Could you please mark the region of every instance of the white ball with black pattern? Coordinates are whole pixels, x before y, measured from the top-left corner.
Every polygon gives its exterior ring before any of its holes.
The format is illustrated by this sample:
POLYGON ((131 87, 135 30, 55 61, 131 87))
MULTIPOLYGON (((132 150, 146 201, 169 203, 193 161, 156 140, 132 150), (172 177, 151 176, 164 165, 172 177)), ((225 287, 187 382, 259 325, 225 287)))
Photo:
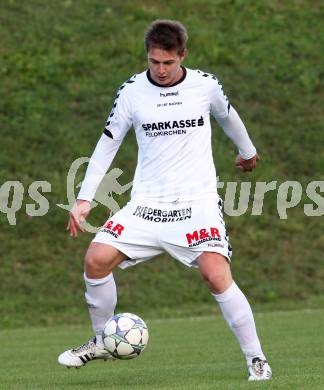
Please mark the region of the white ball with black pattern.
POLYGON ((149 337, 148 328, 145 322, 137 315, 130 313, 120 313, 109 319, 104 328, 103 335, 103 340, 105 348, 117 359, 131 359, 140 355, 147 345, 149 337))

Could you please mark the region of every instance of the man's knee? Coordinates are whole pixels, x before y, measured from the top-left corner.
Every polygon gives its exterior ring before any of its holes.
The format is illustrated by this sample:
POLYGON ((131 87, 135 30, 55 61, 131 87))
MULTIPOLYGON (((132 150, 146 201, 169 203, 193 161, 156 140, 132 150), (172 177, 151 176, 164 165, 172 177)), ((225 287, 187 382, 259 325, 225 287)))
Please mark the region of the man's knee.
POLYGON ((105 265, 109 264, 109 260, 96 251, 88 251, 85 256, 84 263, 85 261, 85 267, 86 273, 89 277, 88 272, 91 271, 91 273, 101 271, 105 266, 105 265))
POLYGON ((215 293, 223 293, 231 285, 232 281, 232 277, 229 265, 225 257, 217 253, 205 253, 200 256, 198 263, 203 278, 207 284, 210 290, 215 293))
POLYGON ((219 290, 223 288, 221 287, 226 283, 227 277, 226 272, 223 270, 216 269, 216 270, 211 271, 202 275, 207 284, 215 289, 219 290))
POLYGON ((96 279, 98 278, 102 278, 111 273, 114 268, 126 257, 115 248, 107 245, 103 244, 92 243, 89 248, 85 256, 85 272, 88 277, 96 279))

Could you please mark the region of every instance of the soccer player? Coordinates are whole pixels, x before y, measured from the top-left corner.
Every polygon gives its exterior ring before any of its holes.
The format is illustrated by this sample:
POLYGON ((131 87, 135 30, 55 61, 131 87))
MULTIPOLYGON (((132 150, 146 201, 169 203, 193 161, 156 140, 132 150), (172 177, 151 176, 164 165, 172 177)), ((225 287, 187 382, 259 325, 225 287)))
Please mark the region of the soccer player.
POLYGON ((271 378, 272 372, 260 345, 251 308, 244 294, 233 280, 230 268, 231 250, 222 215, 222 202, 217 193, 216 172, 212 154, 210 113, 238 148, 236 167, 243 171, 253 171, 259 158, 245 127, 235 109, 230 104, 216 76, 181 66, 186 54, 187 31, 178 21, 158 20, 151 24, 145 35, 148 69, 133 76, 120 87, 102 135, 92 155, 77 201, 71 211, 68 226, 71 236, 76 237, 78 231, 83 231, 82 222, 87 218, 96 190, 109 167, 126 133, 131 126, 135 129, 138 146, 138 159, 130 201, 107 221, 95 236, 86 253, 84 278, 86 287, 85 297, 88 304, 94 335, 93 339, 77 348, 65 351, 58 358, 59 363, 68 367, 80 367, 94 359, 107 359, 112 358, 104 348, 102 334, 105 323, 114 313, 117 299, 115 282, 112 272, 116 266, 123 268, 148 260, 164 251, 187 266, 198 267, 214 298, 219 304, 224 317, 239 343, 248 365, 249 380, 267 380, 271 378))

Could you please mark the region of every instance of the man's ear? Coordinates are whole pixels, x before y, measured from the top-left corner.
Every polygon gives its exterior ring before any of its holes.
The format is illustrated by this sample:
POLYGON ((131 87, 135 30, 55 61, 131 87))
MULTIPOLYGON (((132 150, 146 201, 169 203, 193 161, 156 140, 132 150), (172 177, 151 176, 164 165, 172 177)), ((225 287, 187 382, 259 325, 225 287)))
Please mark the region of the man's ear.
POLYGON ((181 62, 184 60, 188 53, 188 49, 184 49, 183 51, 179 53, 181 60, 181 62))

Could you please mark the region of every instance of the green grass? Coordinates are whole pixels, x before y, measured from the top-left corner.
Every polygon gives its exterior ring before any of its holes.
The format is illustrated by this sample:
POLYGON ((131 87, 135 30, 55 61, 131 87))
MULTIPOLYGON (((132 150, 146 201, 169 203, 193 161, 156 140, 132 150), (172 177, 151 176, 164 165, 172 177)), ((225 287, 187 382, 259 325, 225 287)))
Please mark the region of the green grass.
MULTIPOLYGON (((73 242, 65 232, 67 213, 55 205, 66 201, 66 175, 71 163, 80 156, 89 156, 101 132, 118 87, 134 73, 142 71, 146 66, 142 37, 147 25, 156 18, 179 18, 189 29, 189 54, 184 65, 215 73, 223 83, 225 91, 243 119, 262 158, 257 170, 249 176, 237 172, 234 165, 235 148, 214 123, 213 151, 221 181, 276 181, 299 180, 303 186, 303 199, 299 205, 288 211, 288 220, 280 220, 276 208, 276 192, 266 194, 263 214, 259 216, 244 215, 226 219, 234 252, 232 267, 235 277, 250 299, 276 306, 283 298, 292 302, 306 301, 314 295, 324 294, 323 228, 324 217, 305 217, 303 203, 312 203, 305 194, 307 182, 324 179, 324 123, 322 103, 324 99, 322 55, 324 41, 323 2, 316 0, 259 1, 187 0, 122 0, 59 0, 54 2, 47 0, 2 0, 0 6, 0 145, 0 187, 6 180, 21 180, 25 189, 22 208, 17 214, 17 226, 9 226, 4 214, 0 212, 0 260, 1 268, 0 301, 0 328, 72 322, 84 310, 82 273, 84 253, 93 235, 87 234, 73 242), (52 191, 46 195, 50 204, 50 211, 46 216, 27 219, 26 203, 34 203, 27 193, 28 186, 35 180, 48 180, 52 185, 52 191)), ((157 260, 124 272, 116 271, 120 310, 126 310, 131 305, 153 312, 155 308, 180 310, 184 303, 199 307, 209 302, 210 297, 197 272, 185 269, 164 255, 157 260)), ((134 172, 137 152, 134 135, 131 130, 113 164, 125 171, 119 180, 125 184, 130 181, 134 172)), ((89 219, 98 226, 103 223, 108 210, 98 207, 89 219)), ((128 193, 115 199, 123 206, 129 197, 128 193)))
POLYGON ((64 326, 51 328, 34 328, 4 331, 0 332, 2 361, 1 366, 1 389, 98 389, 102 388, 117 389, 232 389, 322 389, 324 385, 322 366, 322 357, 324 310, 302 310, 294 311, 264 313, 256 315, 256 321, 263 347, 273 370, 274 379, 270 382, 248 384, 245 362, 233 337, 221 316, 195 317, 184 319, 153 320, 147 321, 150 333, 150 340, 147 348, 140 357, 130 361, 103 362, 96 361, 79 370, 63 368, 56 363, 57 355, 65 349, 83 343, 91 334, 87 328, 81 327, 64 326))

